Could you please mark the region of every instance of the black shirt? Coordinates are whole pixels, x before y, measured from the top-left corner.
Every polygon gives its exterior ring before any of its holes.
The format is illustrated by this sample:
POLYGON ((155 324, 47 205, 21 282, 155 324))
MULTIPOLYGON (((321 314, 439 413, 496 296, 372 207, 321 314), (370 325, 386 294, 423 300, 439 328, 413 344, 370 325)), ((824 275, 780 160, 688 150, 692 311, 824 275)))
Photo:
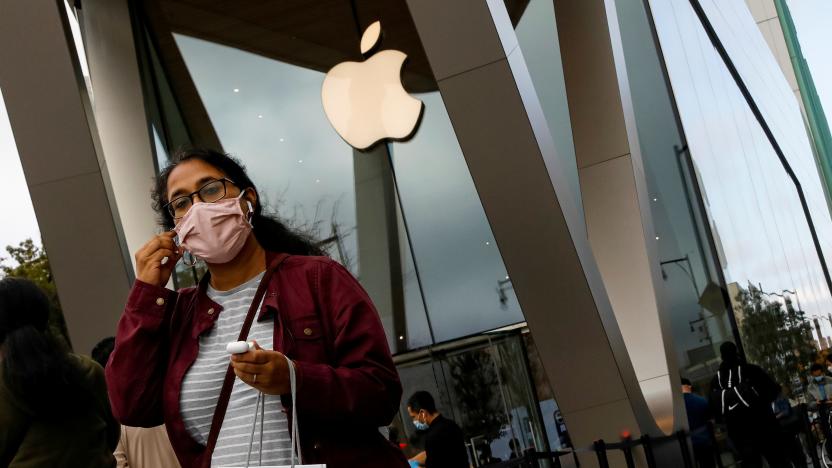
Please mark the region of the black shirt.
POLYGON ((468 468, 469 464, 462 429, 454 422, 439 415, 431 423, 425 435, 426 468, 468 468))

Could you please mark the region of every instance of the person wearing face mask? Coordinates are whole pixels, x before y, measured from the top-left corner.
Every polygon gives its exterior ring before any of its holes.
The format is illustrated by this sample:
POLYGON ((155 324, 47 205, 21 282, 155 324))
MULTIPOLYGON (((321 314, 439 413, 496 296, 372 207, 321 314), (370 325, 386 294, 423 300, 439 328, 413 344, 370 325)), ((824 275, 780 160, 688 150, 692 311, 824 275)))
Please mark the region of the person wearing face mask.
POLYGON ((807 389, 809 394, 813 400, 809 405, 810 409, 818 410, 820 426, 825 438, 825 448, 828 454, 832 455, 832 429, 829 422, 829 404, 832 399, 832 377, 825 375, 825 370, 823 366, 815 362, 810 368, 811 377, 807 389))
POLYGON ((253 446, 254 460, 267 465, 289 464, 292 451, 290 440, 293 412, 297 412, 301 462, 339 468, 360 466, 369 468, 408 467, 405 456, 377 430, 393 421, 403 392, 379 317, 366 292, 345 268, 325 256, 315 243, 264 213, 258 192, 242 166, 230 156, 211 150, 188 150, 177 153, 158 177, 153 204, 166 231, 152 239, 135 254, 137 275, 118 326, 115 347, 106 370, 113 412, 121 424, 149 428, 164 423, 179 462, 183 467, 240 466, 247 463, 253 415, 263 397, 260 438, 253 446), (191 263, 193 257, 203 260, 208 270, 196 287, 173 291, 165 288, 179 259, 191 263), (243 339, 251 341, 252 350, 229 357, 225 345, 243 339), (294 376, 296 399, 290 398, 294 376))
POLYGON ((824 367, 822 365, 815 363, 810 368, 811 378, 807 390, 815 402, 819 404, 821 403, 828 402, 832 397, 832 377, 826 376, 824 367))
POLYGON ((469 468, 469 462, 464 440, 463 432, 455 422, 442 416, 437 410, 434 399, 430 393, 425 391, 418 391, 412 395, 408 401, 407 409, 417 431, 424 433, 424 444, 425 450, 411 459, 411 461, 427 468, 469 468))

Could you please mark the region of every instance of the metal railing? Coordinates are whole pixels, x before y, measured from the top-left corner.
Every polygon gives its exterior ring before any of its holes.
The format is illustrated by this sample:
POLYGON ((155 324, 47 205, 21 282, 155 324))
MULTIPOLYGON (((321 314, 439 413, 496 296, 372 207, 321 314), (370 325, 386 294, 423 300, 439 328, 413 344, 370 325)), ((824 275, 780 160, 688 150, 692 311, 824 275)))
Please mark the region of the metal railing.
POLYGON ((551 462, 554 468, 562 468, 562 457, 571 457, 576 467, 581 466, 577 454, 582 453, 595 453, 600 468, 609 468, 608 452, 622 452, 627 468, 636 468, 633 448, 642 447, 648 468, 659 468, 654 455, 654 447, 670 443, 678 444, 681 453, 684 468, 694 468, 693 461, 689 448, 687 431, 680 431, 672 435, 659 437, 652 437, 648 435, 644 435, 636 439, 625 437, 619 442, 609 443, 601 439, 597 440, 590 447, 548 452, 528 452, 522 457, 487 466, 495 468, 518 468, 535 467, 538 460, 546 460, 551 462))

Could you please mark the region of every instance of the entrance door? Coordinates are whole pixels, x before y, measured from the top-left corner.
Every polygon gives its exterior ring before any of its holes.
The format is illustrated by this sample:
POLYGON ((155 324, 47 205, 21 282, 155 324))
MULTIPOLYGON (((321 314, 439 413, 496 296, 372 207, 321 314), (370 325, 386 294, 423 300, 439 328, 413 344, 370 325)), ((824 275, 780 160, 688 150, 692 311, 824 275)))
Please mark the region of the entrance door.
POLYGON ((530 378, 524 342, 519 334, 483 336, 455 347, 446 347, 442 350, 434 350, 424 357, 400 363, 398 369, 405 389, 400 415, 394 425, 402 436, 400 440, 408 457, 421 451, 420 435, 415 430, 406 409, 407 400, 414 392, 422 390, 430 392, 436 401, 438 411, 458 424, 463 431, 471 465, 475 467, 519 457, 527 450, 548 451, 549 446, 530 378))

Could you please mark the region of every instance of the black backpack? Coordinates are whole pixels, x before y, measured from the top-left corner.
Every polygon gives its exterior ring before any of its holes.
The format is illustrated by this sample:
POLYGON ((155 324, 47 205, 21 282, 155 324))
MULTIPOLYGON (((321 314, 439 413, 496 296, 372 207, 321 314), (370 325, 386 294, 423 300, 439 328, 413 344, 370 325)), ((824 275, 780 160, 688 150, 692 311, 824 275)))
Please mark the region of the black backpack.
POLYGON ((758 407, 762 404, 765 404, 765 400, 755 386, 751 378, 743 375, 743 366, 739 365, 733 368, 730 368, 726 371, 721 369, 717 373, 717 377, 718 387, 715 391, 715 396, 721 415, 727 415, 742 412, 749 409, 758 407))

